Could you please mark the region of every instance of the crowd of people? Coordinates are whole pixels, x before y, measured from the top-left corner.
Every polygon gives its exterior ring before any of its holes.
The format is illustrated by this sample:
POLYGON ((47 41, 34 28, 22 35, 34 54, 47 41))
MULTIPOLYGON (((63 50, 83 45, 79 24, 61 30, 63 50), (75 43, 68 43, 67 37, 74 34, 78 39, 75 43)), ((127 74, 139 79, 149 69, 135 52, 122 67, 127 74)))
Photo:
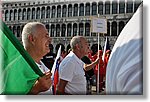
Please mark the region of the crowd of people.
POLYGON ((51 71, 59 48, 61 45, 61 61, 59 69, 59 82, 57 90, 58 94, 92 94, 87 92, 87 82, 90 82, 89 86, 93 84, 91 79, 93 75, 97 76, 98 66, 99 64, 100 68, 100 91, 102 91, 105 86, 104 81, 105 81, 106 69, 106 61, 102 61, 102 49, 100 45, 99 57, 97 56, 98 52, 97 47, 98 49, 98 44, 95 44, 90 48, 88 41, 82 36, 76 36, 72 38, 70 42, 70 46, 66 50, 64 45, 60 43, 55 47, 55 53, 53 52, 54 48, 52 44, 51 45, 51 40, 45 27, 42 23, 37 22, 33 22, 26 24, 24 28, 23 27, 22 37, 22 41, 25 49, 31 56, 34 60, 37 65, 44 74, 46 75, 40 78, 43 81, 37 80, 37 81, 32 89, 30 93, 33 94, 50 94, 51 89, 50 91, 49 87, 50 88, 52 84, 51 75, 50 71, 51 71), (39 89, 38 85, 42 85, 46 87, 45 89, 39 89), (49 90, 49 91, 45 91, 45 90, 49 90), (47 77, 46 78, 46 79, 43 78, 47 77), (74 89, 69 89, 72 88, 74 89), (34 91, 37 90, 39 91, 34 91))
MULTIPOLYGON (((51 43, 51 39, 45 26, 45 25, 39 22, 28 22, 24 27, 22 33, 22 40, 24 48, 29 54, 32 58, 38 67, 44 75, 39 77, 35 82, 28 94, 52 94, 52 90, 53 80, 51 79, 52 75, 51 71, 59 48, 61 45, 61 53, 59 67, 58 83, 56 89, 56 94, 61 95, 70 94, 68 95, 73 95, 84 94, 82 95, 91 94, 88 87, 86 87, 94 84, 92 78, 94 75, 96 78, 96 83, 99 82, 98 84, 95 84, 99 92, 105 92, 106 87, 106 94, 121 94, 142 94, 142 85, 141 81, 142 75, 142 53, 138 51, 142 48, 142 37, 139 33, 141 28, 138 28, 139 32, 135 33, 130 29, 126 29, 131 27, 125 27, 124 32, 119 37, 116 42, 112 51, 109 49, 104 52, 100 44, 93 44, 90 48, 89 43, 85 37, 81 36, 75 36, 71 38, 70 45, 66 49, 63 44, 59 43, 55 48, 55 53, 53 52, 54 48, 51 43), (104 54, 104 59, 101 58, 104 54), (130 32, 132 32, 132 36, 131 37, 130 32), (136 47, 130 45, 134 45, 135 43, 136 47), (99 51, 97 50, 99 45, 99 51), (106 80, 106 85, 104 84, 106 80), (124 39, 122 40, 119 39, 124 39), (135 60, 136 57, 136 62, 135 60)), ((135 15, 132 20, 128 25, 136 24, 140 17, 135 15)))

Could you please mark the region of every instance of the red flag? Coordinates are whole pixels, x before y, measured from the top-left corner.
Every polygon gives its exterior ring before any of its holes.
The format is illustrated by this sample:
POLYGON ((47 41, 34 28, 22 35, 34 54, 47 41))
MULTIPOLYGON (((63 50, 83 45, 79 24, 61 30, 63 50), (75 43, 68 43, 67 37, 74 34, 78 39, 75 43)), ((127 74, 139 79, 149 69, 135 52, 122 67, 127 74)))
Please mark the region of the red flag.
POLYGON ((56 89, 59 79, 58 80, 59 76, 59 70, 60 58, 59 58, 56 63, 56 66, 54 74, 53 85, 53 94, 56 95, 56 89))
POLYGON ((57 54, 55 61, 53 65, 52 69, 51 73, 52 72, 53 86, 52 87, 54 96, 56 93, 56 89, 59 79, 58 80, 59 76, 59 65, 61 61, 60 59, 61 53, 61 46, 60 46, 58 51, 57 54))

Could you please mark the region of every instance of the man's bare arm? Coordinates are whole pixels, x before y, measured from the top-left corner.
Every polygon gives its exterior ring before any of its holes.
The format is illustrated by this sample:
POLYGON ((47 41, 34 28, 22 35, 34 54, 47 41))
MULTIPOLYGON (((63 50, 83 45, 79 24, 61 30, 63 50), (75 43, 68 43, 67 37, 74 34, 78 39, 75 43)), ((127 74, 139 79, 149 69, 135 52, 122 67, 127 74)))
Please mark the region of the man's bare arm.
POLYGON ((60 95, 67 94, 69 93, 65 93, 65 88, 68 82, 69 81, 67 81, 60 79, 59 84, 58 82, 57 90, 56 94, 60 95))

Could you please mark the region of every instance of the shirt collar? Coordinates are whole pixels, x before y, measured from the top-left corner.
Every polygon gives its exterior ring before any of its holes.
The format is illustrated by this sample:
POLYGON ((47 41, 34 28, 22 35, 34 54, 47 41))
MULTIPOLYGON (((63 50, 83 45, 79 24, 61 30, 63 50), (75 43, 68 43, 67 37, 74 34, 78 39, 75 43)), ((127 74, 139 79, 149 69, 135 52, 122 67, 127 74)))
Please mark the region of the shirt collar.
POLYGON ((36 63, 40 70, 44 73, 49 71, 49 70, 44 64, 41 60, 40 63, 40 64, 36 62, 36 63))
POLYGON ((70 54, 71 55, 75 58, 78 63, 83 66, 84 64, 84 62, 80 59, 71 51, 70 54))

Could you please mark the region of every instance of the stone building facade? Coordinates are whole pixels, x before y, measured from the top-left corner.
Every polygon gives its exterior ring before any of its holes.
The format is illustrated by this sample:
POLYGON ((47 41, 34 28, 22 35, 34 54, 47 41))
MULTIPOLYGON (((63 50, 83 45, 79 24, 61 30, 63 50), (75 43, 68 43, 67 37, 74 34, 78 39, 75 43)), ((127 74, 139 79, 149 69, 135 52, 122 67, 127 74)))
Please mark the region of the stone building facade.
POLYGON ((113 1, 105 0, 43 0, 39 0, 41 1, 35 0, 28 1, 24 0, 26 1, 11 1, 3 2, 2 5, 3 10, 2 11, 2 15, 3 19, 8 26, 19 40, 21 40, 21 34, 23 26, 28 22, 37 21, 44 23, 49 33, 53 40, 52 43, 54 47, 59 43, 63 43, 66 47, 69 43, 71 38, 76 35, 82 35, 86 37, 90 43, 90 45, 97 43, 97 34, 91 32, 91 17, 97 17, 98 14, 102 17, 107 19, 107 34, 101 34, 100 37, 100 43, 103 47, 104 43, 104 40, 105 36, 108 36, 110 45, 111 47, 112 48, 117 38, 121 31, 132 16, 134 14, 141 2, 141 0, 128 0, 130 1, 124 0, 111 0, 113 1))

